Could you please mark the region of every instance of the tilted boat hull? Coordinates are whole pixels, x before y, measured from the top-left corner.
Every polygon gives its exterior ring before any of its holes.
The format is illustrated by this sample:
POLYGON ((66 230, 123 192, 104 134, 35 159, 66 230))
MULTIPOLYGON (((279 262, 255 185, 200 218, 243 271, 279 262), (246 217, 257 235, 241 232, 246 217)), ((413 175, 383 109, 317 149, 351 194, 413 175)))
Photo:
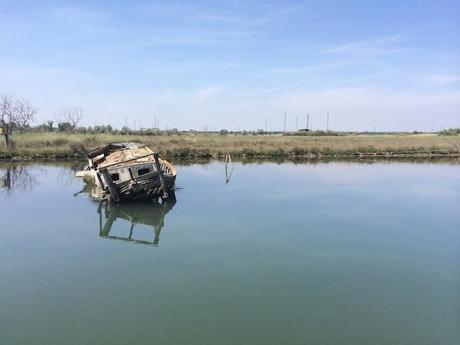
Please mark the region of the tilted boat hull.
POLYGON ((159 156, 146 146, 134 143, 111 143, 113 144, 104 145, 88 152, 89 166, 83 171, 77 172, 77 176, 81 176, 90 181, 95 190, 91 194, 99 199, 107 199, 112 202, 135 200, 142 200, 162 197, 163 199, 168 198, 168 194, 173 191, 175 186, 176 172, 175 168, 172 164, 165 160, 160 159, 159 156))

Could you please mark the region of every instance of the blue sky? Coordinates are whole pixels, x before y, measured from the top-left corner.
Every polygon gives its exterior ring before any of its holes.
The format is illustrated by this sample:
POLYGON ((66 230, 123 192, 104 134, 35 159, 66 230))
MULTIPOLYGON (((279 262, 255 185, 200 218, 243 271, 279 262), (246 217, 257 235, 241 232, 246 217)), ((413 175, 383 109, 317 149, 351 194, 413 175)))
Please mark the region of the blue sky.
POLYGON ((123 126, 127 116, 129 127, 152 127, 155 117, 159 118, 161 127, 185 129, 251 129, 264 128, 266 117, 269 129, 282 129, 284 112, 287 112, 288 128, 294 130, 296 117, 300 128, 309 112, 313 130, 326 128, 326 113, 330 112, 330 128, 341 130, 429 130, 460 125, 460 1, 342 1, 338 0, 284 1, 64 1, 0 1, 0 37, 3 44, 0 55, 0 93, 10 93, 30 99, 39 109, 37 123, 47 119, 56 120, 61 106, 81 106, 84 110, 84 125, 110 123, 117 127, 123 126))

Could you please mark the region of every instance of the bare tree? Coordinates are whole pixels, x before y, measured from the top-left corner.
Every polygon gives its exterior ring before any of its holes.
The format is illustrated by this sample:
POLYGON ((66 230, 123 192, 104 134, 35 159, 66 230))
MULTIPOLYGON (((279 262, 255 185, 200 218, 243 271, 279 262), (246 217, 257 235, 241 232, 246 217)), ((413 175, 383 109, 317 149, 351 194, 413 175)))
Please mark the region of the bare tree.
POLYGON ((14 117, 15 110, 14 112, 13 97, 9 95, 2 95, 0 99, 0 121, 2 128, 4 138, 5 146, 9 146, 9 136, 12 129, 10 126, 12 126, 12 120, 14 117))
POLYGON ((15 128, 20 130, 28 127, 33 120, 37 111, 28 100, 18 98, 7 94, 0 96, 0 124, 2 128, 4 138, 5 146, 10 146, 10 135, 15 128))
POLYGON ((17 111, 16 127, 20 129, 24 129, 24 128, 28 127, 33 120, 37 111, 36 110, 31 104, 29 100, 21 99, 23 100, 18 100, 17 105, 16 111, 17 111))
POLYGON ((61 126, 57 125, 66 131, 71 131, 75 129, 76 128, 83 117, 83 112, 82 108, 78 107, 72 107, 68 108, 66 107, 62 107, 59 112, 60 122, 61 126))

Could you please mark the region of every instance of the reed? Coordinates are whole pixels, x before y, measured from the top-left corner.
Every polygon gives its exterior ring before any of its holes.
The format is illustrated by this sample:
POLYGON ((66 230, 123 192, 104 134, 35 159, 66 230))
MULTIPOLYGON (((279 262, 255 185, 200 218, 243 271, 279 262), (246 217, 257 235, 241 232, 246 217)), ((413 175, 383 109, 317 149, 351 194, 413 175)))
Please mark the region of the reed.
POLYGON ((0 144, 0 158, 7 159, 44 159, 79 158, 78 148, 82 146, 89 148, 110 142, 129 141, 141 142, 146 144, 166 158, 224 158, 227 152, 234 157, 305 157, 309 158, 378 155, 383 156, 405 156, 460 155, 460 135, 446 137, 441 135, 433 134, 365 135, 314 136, 262 135, 241 135, 233 134, 221 135, 217 133, 197 133, 177 134, 165 136, 151 135, 95 134, 71 134, 52 132, 48 133, 30 132, 13 135, 13 145, 7 149, 0 144))

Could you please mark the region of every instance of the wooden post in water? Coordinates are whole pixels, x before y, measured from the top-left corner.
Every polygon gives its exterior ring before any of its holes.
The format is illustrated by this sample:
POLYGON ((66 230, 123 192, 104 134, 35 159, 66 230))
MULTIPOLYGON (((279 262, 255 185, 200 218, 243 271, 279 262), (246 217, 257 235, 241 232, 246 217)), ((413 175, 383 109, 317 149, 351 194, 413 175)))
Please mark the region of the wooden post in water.
POLYGON ((153 155, 154 159, 155 167, 159 174, 160 181, 163 193, 163 198, 166 199, 169 197, 168 193, 165 180, 164 177, 162 169, 161 171, 161 166, 159 161, 159 157, 157 153, 154 153, 153 155))
POLYGON ((233 167, 230 153, 228 152, 227 151, 225 158, 225 169, 226 179, 226 183, 227 185, 230 181, 233 171, 233 167), (230 164, 230 168, 229 170, 229 166, 230 164))
POLYGON ((113 202, 118 202, 119 200, 119 195, 115 185, 107 169, 102 169, 100 170, 102 175, 103 176, 108 188, 111 195, 111 198, 113 202))

